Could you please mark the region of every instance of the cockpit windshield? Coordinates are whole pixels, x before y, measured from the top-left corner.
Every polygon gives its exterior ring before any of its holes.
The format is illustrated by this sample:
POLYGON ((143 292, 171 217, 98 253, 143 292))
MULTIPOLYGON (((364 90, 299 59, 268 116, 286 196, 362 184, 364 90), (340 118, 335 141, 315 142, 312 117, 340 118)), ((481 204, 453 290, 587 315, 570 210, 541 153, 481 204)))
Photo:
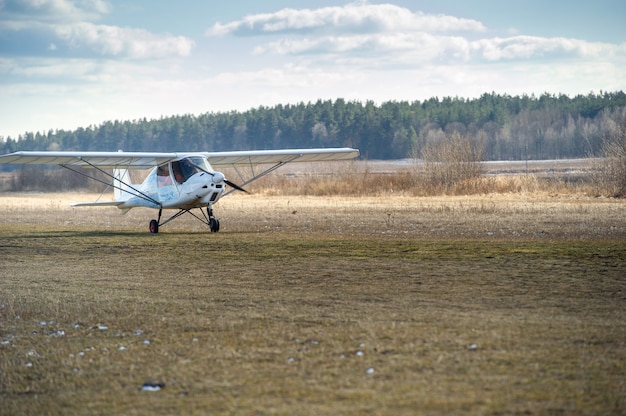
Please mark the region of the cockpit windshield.
POLYGON ((171 168, 174 178, 177 182, 181 184, 188 180, 191 176, 199 172, 203 171, 210 171, 210 167, 206 159, 202 157, 195 156, 182 159, 178 161, 171 162, 171 168))

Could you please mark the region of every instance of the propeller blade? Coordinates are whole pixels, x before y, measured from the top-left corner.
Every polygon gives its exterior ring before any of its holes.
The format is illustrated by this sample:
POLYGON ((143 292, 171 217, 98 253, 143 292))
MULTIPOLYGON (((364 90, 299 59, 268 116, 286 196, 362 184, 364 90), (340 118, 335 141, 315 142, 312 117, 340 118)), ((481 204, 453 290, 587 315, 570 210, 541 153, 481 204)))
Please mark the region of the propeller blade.
POLYGON ((236 184, 226 179, 224 179, 224 182, 228 185, 235 189, 249 194, 249 192, 243 188, 236 184))

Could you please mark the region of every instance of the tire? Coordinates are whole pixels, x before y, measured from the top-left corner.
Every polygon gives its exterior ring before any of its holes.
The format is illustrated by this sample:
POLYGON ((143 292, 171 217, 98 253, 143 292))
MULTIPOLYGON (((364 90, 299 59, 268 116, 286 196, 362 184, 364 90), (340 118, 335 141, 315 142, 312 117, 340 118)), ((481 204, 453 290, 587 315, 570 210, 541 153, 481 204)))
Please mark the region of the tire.
POLYGON ((151 234, 157 234, 159 230, 159 225, 157 221, 157 220, 154 220, 154 219, 150 221, 149 226, 149 230, 151 234))
POLYGON ((219 232, 220 226, 219 220, 218 220, 215 218, 210 218, 209 223, 210 228, 211 232, 219 232))

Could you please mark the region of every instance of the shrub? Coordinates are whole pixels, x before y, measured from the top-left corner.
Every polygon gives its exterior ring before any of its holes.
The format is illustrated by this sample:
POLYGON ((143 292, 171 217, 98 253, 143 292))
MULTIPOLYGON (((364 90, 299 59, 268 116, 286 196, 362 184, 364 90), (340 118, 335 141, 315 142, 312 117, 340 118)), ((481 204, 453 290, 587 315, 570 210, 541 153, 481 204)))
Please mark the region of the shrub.
POLYGON ((595 165, 594 180, 598 194, 613 197, 617 197, 621 198, 626 197, 626 121, 624 125, 616 130, 611 136, 604 139, 602 149, 603 158, 595 165))
POLYGON ((424 173, 423 177, 427 185, 452 189, 464 182, 470 182, 482 176, 482 168, 481 163, 483 156, 483 151, 480 146, 463 137, 458 132, 454 132, 446 136, 441 142, 429 143, 424 146, 421 151, 421 158, 423 162, 420 166, 424 173))

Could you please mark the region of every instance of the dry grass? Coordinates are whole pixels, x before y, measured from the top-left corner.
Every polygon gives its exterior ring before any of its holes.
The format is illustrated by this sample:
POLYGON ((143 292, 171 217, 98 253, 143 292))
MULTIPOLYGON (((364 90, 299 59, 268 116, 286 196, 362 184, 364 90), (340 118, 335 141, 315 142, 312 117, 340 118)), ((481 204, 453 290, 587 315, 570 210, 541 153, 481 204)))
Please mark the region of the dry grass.
POLYGON ((0 414, 581 414, 624 414, 626 410, 626 317, 624 306, 626 283, 626 226, 624 201, 540 192, 464 197, 418 197, 391 195, 387 197, 229 196, 216 207, 223 231, 212 235, 197 220, 184 218, 164 227, 158 236, 148 235, 146 226, 154 212, 136 209, 124 216, 112 208, 69 208, 68 202, 94 200, 95 194, 0 194, 0 382, 0 414), (163 384, 163 389, 154 393, 140 390, 144 383, 163 384))
MULTIPOLYGON (((335 195, 352 196, 386 196, 395 195, 427 197, 449 195, 457 196, 520 193, 577 194, 592 196, 603 195, 603 189, 595 182, 599 168, 606 161, 597 159, 514 162, 497 162, 471 163, 468 167, 463 164, 449 168, 454 172, 450 173, 443 167, 438 168, 436 164, 413 160, 393 161, 361 161, 341 163, 298 164, 290 165, 248 186, 256 194, 280 196, 287 195, 331 196, 335 195), (457 178, 446 180, 457 173, 461 176, 457 178)), ((226 176, 235 181, 240 178, 238 172, 225 169, 226 176)), ((242 180, 251 174, 244 169, 239 172, 242 180)))
MULTIPOLYGON (((475 195, 517 193, 583 194, 590 196, 615 196, 615 192, 608 188, 604 167, 609 159, 579 159, 569 160, 454 163, 450 166, 410 159, 396 161, 360 161, 293 164, 289 165, 245 187, 256 194, 277 196, 289 195, 330 196, 336 195, 349 196, 380 196, 399 195, 412 196, 475 195)), ((80 189, 93 192, 102 192, 106 186, 66 170, 55 170, 37 171, 31 169, 16 173, 0 173, 0 191, 66 192, 70 189, 80 189), (73 182, 77 177, 82 182, 73 182)), ((236 170, 226 168, 222 169, 228 178, 238 183, 242 183, 264 169, 258 166, 253 170, 242 168, 236 170)), ((149 171, 132 171, 134 183, 141 182, 149 171)))

